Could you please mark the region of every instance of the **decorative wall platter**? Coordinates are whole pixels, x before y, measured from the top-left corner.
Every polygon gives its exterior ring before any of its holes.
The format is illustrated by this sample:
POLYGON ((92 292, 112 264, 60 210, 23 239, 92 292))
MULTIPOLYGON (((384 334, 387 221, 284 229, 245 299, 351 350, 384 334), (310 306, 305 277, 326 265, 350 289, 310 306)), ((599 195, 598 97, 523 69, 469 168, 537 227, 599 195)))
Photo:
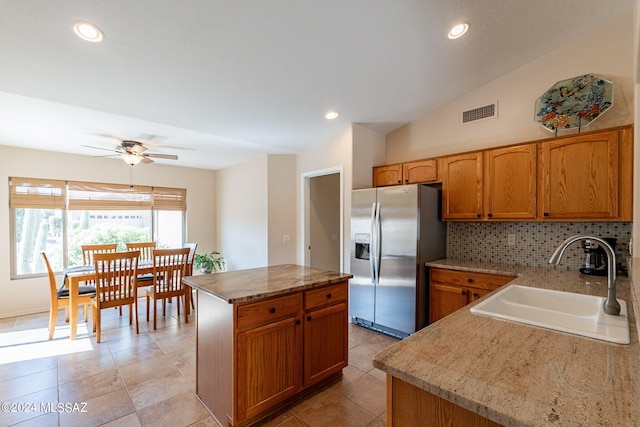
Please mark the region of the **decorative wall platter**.
POLYGON ((548 130, 556 132, 560 129, 569 129, 587 126, 605 112, 613 106, 613 83, 595 75, 587 74, 558 82, 537 99, 535 107, 536 114, 535 120, 548 130))

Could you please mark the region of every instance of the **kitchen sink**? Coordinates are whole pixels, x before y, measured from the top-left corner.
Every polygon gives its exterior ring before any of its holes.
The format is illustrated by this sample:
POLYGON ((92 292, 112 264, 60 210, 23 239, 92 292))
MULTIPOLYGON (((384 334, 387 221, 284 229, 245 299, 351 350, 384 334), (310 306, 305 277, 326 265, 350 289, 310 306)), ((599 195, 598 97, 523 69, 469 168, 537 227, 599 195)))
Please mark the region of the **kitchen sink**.
POLYGON ((526 324, 579 335, 621 344, 629 344, 629 334, 628 315, 626 301, 618 300, 621 307, 620 315, 609 315, 604 313, 603 304, 605 297, 588 295, 515 285, 509 285, 471 308, 472 313, 526 324))

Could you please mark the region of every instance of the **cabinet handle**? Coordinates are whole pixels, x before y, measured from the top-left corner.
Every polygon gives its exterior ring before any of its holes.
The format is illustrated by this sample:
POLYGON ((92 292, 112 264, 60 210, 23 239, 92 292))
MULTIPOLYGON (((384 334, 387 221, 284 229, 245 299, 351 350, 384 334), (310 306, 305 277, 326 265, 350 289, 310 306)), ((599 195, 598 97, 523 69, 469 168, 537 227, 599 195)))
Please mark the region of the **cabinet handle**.
POLYGON ((479 213, 475 215, 478 217, 476 218, 481 218, 481 214, 479 213))
POLYGON ((472 278, 468 278, 467 281, 469 283, 473 283, 473 279, 472 278))
POLYGON ((473 295, 474 298, 478 298, 479 297, 478 293, 474 292, 473 295))
POLYGON ((332 294, 330 293, 328 293, 327 296, 328 299, 332 298, 332 294))
POLYGON ((466 290, 462 290, 461 293, 463 295, 467 295, 467 291, 466 290))
POLYGON ((269 310, 271 314, 274 314, 276 312, 276 308, 275 307, 271 307, 273 308, 269 308, 271 309, 269 310))
POLYGON ((488 216, 488 218, 492 218, 492 213, 490 213, 486 216, 488 216))
POLYGON ((549 213, 548 212, 544 212, 543 215, 544 216, 549 216, 549 213))
POLYGON ((403 182, 400 180, 398 180, 397 183, 400 184, 403 182))
POLYGON ((307 318, 307 321, 311 321, 312 319, 311 315, 310 317, 309 315, 307 318))
POLYGON ((295 325, 300 325, 301 323, 302 322, 298 319, 295 320, 295 325))

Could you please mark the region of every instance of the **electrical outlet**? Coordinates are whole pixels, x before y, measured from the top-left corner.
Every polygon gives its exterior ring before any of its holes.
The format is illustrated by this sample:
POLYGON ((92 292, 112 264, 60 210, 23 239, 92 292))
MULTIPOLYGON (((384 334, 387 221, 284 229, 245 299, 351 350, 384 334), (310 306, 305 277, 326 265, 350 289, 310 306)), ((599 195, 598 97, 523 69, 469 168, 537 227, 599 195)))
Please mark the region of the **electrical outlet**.
POLYGON ((511 246, 515 246, 516 240, 516 235, 514 234, 508 234, 508 245, 511 246))
POLYGON ((286 244, 291 244, 291 235, 289 234, 284 234, 283 237, 283 243, 286 244))

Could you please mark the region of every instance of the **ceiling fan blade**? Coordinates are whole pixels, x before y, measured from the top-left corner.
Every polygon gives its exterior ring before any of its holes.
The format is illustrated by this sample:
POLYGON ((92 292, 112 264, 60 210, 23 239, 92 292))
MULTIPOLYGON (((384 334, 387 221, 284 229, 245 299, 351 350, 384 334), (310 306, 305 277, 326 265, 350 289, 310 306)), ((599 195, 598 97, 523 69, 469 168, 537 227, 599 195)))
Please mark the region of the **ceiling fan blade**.
POLYGON ((157 154, 149 153, 145 153, 141 155, 146 158, 151 157, 155 158, 164 159, 176 160, 178 159, 178 155, 157 154))
POLYGON ((153 163, 154 161, 146 156, 144 155, 140 157, 142 157, 142 162, 145 163, 153 163))
POLYGON ((100 147, 85 145, 80 145, 83 147, 102 150, 108 151, 115 152, 117 151, 113 149, 109 149, 100 147))

